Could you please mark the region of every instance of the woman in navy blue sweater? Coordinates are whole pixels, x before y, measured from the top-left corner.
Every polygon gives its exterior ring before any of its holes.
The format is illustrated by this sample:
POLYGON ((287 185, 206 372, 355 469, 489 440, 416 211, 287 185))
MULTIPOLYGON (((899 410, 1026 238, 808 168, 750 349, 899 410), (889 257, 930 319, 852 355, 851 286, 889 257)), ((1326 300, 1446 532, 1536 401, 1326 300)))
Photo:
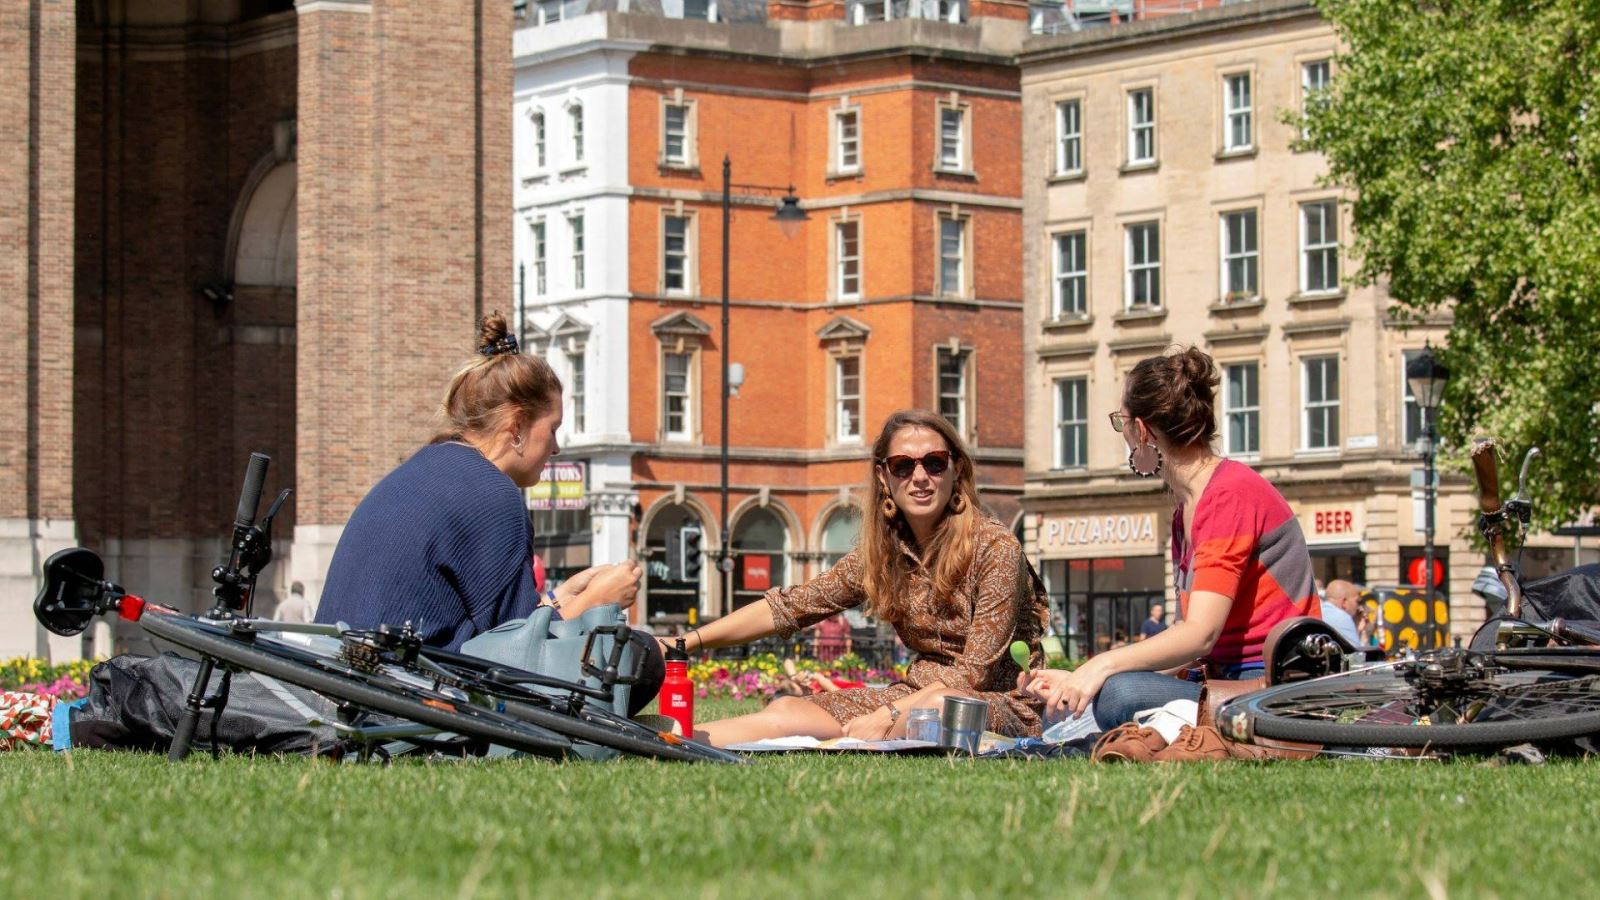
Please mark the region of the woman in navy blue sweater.
POLYGON ((535 584, 532 566, 532 530, 521 491, 536 484, 548 459, 559 452, 556 435, 562 421, 561 384, 543 359, 520 353, 500 313, 483 319, 478 356, 455 373, 443 402, 442 425, 430 442, 379 482, 352 513, 336 549, 315 618, 320 623, 343 622, 358 629, 410 621, 426 643, 454 650, 471 637, 514 618, 527 616, 539 605, 555 606, 557 615, 572 617, 602 603, 633 604, 641 572, 635 561, 589 569, 547 592, 535 584))

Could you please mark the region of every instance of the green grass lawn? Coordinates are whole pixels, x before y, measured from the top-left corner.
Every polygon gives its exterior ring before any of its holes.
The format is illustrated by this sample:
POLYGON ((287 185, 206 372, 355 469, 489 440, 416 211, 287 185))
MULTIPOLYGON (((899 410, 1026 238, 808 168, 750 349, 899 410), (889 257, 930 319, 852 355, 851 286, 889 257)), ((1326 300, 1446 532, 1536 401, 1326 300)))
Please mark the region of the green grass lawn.
MULTIPOLYGON (((172 766, 156 755, 23 752, 1 756, 0 896, 523 896, 568 899, 613 896, 762 897, 1221 896, 1565 896, 1595 892, 1591 869, 1600 831, 1594 766, 1571 762, 1535 767, 1343 762, 1167 766, 1095 766, 1081 761, 1037 762, 835 756, 764 757, 743 769, 630 760, 599 764, 515 760, 353 767, 298 759, 198 758, 172 766)), ((733 709, 724 704, 702 710, 702 719, 733 709)))

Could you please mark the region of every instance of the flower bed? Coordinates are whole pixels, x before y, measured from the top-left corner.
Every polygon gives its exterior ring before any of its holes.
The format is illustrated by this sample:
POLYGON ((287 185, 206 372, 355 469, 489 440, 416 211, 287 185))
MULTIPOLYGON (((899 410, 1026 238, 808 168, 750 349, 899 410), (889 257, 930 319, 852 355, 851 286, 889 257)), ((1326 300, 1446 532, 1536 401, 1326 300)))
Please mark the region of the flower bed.
POLYGON ((81 660, 52 665, 33 657, 19 657, 0 664, 0 690, 18 691, 43 695, 63 700, 75 700, 88 694, 88 674, 98 660, 81 660))
MULTIPOLYGON (((696 693, 699 698, 733 699, 770 698, 776 694, 784 673, 781 660, 775 654, 765 653, 742 659, 715 659, 703 660, 690 666, 688 675, 696 684, 696 693)), ((868 668, 864 660, 854 654, 846 654, 826 663, 809 658, 795 659, 795 667, 800 672, 817 672, 836 680, 878 683, 888 683, 904 676, 905 666, 897 666, 891 669, 868 668)))

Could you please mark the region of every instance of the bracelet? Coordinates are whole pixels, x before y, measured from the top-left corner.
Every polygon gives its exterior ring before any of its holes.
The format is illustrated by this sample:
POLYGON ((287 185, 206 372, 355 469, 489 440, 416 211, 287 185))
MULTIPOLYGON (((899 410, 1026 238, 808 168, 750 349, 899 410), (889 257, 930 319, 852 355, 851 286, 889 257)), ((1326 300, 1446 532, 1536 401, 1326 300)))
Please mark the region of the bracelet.
POLYGON ((891 727, 897 723, 898 719, 901 714, 897 707, 894 706, 892 702, 884 702, 889 711, 891 720, 891 727))
POLYGON ((561 605, 561 601, 558 597, 555 590, 548 590, 545 594, 546 605, 559 612, 561 605))

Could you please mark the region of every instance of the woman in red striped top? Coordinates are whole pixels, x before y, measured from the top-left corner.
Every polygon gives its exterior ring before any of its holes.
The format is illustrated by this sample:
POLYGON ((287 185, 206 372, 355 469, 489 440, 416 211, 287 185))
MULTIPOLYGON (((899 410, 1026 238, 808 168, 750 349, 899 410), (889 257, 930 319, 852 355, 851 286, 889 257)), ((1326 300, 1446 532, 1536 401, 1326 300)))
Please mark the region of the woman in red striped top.
POLYGON ((1121 409, 1111 415, 1112 427, 1121 432, 1129 448, 1128 466, 1139 477, 1161 477, 1175 498, 1171 548, 1181 622, 1141 642, 1096 655, 1073 672, 1047 670, 1024 673, 1018 684, 1047 703, 1047 713, 1081 713, 1092 703, 1097 726, 1104 730, 1131 720, 1134 713, 1178 699, 1198 699, 1200 684, 1178 677, 1198 660, 1210 678, 1239 679, 1261 674, 1263 641, 1274 624, 1294 616, 1319 616, 1309 555, 1295 515, 1277 490, 1247 466, 1214 453, 1216 367, 1206 352, 1193 348, 1140 361, 1128 376, 1121 409))

